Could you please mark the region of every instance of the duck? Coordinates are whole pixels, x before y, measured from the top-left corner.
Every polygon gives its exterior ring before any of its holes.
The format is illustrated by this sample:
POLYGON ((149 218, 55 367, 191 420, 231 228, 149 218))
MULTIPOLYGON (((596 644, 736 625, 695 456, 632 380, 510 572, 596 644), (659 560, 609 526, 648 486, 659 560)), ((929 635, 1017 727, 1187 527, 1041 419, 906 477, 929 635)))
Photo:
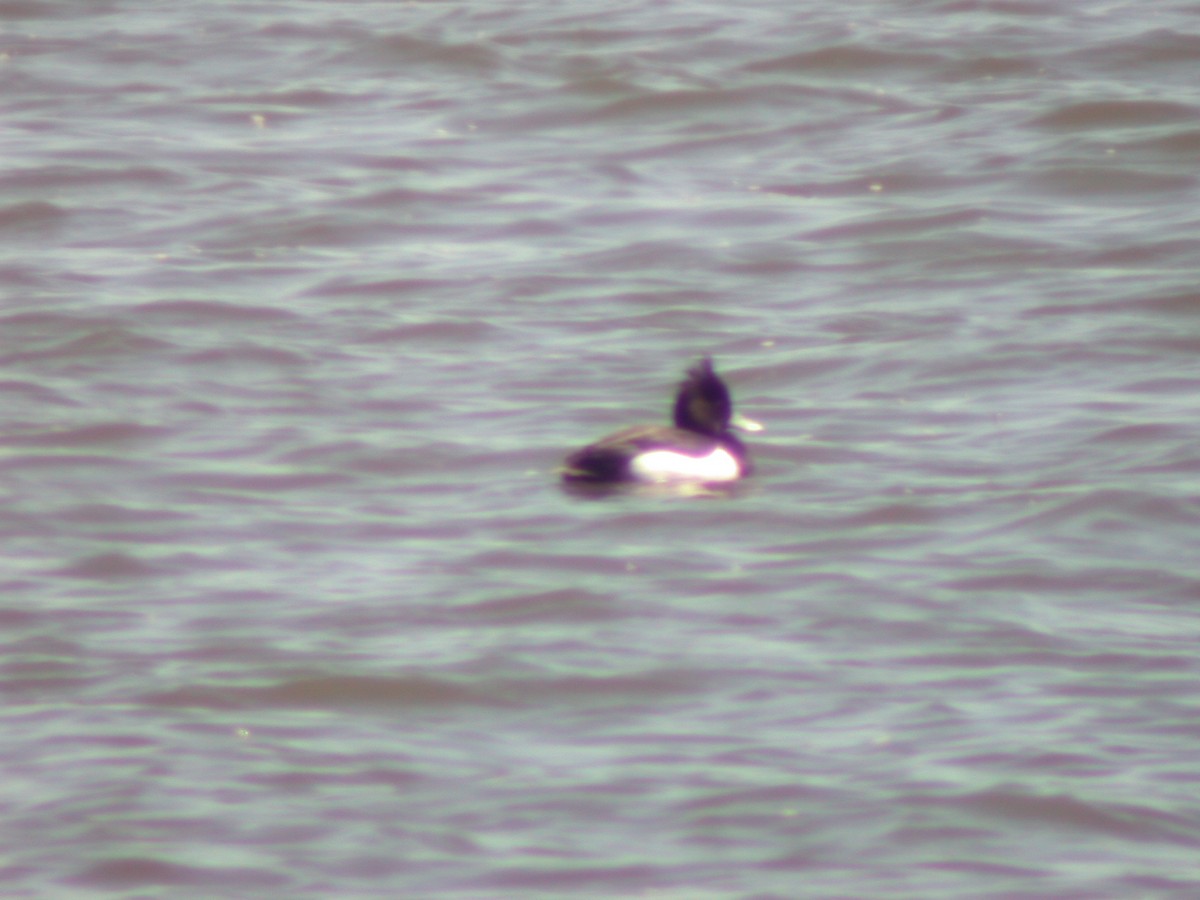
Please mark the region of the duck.
POLYGON ((711 357, 704 357, 688 371, 678 388, 673 407, 673 425, 638 425, 611 434, 570 454, 566 459, 561 472, 565 482, 615 483, 734 482, 752 473, 752 464, 746 447, 731 429, 755 432, 764 430, 761 424, 734 413, 731 392, 715 371, 711 357))

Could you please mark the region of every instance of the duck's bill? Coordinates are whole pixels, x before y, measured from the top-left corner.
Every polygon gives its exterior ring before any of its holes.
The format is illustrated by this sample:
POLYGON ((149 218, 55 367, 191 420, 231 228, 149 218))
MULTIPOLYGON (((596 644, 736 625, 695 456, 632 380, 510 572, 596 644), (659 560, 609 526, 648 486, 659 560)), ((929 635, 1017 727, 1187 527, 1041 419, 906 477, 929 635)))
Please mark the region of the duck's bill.
POLYGON ((765 426, 758 422, 736 413, 731 418, 730 424, 734 427, 747 432, 757 432, 765 430, 765 426))

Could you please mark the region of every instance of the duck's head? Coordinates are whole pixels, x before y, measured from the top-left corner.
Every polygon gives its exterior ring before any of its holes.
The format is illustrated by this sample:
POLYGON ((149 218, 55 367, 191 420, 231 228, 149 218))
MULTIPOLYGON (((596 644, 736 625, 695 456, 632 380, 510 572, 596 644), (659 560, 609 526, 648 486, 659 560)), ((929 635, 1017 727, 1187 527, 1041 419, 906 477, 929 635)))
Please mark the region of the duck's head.
POLYGON ((734 414, 731 395, 727 387, 713 369, 711 358, 706 357, 689 370, 677 393, 674 409, 674 420, 676 427, 703 434, 717 436, 725 434, 731 426, 747 431, 761 431, 762 425, 734 414))

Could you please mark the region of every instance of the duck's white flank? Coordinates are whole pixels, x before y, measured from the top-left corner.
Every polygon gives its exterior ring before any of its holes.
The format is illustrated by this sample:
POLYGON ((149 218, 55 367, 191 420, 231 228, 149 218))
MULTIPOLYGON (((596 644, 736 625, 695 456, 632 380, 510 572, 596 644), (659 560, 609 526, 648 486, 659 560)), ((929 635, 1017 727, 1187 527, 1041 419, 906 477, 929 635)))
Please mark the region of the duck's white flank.
POLYGON ((693 480, 703 482, 735 481, 741 474, 741 467, 737 459, 723 447, 718 447, 706 456, 695 457, 670 450, 655 450, 639 454, 630 462, 630 469, 635 478, 642 481, 659 482, 682 480, 693 480))

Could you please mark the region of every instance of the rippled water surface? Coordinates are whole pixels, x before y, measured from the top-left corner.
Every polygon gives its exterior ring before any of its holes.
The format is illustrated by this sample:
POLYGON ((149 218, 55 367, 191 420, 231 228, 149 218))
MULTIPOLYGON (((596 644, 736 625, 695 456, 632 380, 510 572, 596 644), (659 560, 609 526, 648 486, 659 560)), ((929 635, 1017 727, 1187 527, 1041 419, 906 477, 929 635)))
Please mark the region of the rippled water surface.
POLYGON ((5 896, 875 898, 1200 896, 1200 857, 1200 10, 1188 2, 659 3, 262 3, 0 2, 0 765, 0 890, 5 896), (653 492, 594 498, 562 491, 554 469, 567 451, 631 420, 664 421, 681 371, 711 352, 743 411, 769 424, 752 442, 759 472, 743 489, 710 497, 653 492))

